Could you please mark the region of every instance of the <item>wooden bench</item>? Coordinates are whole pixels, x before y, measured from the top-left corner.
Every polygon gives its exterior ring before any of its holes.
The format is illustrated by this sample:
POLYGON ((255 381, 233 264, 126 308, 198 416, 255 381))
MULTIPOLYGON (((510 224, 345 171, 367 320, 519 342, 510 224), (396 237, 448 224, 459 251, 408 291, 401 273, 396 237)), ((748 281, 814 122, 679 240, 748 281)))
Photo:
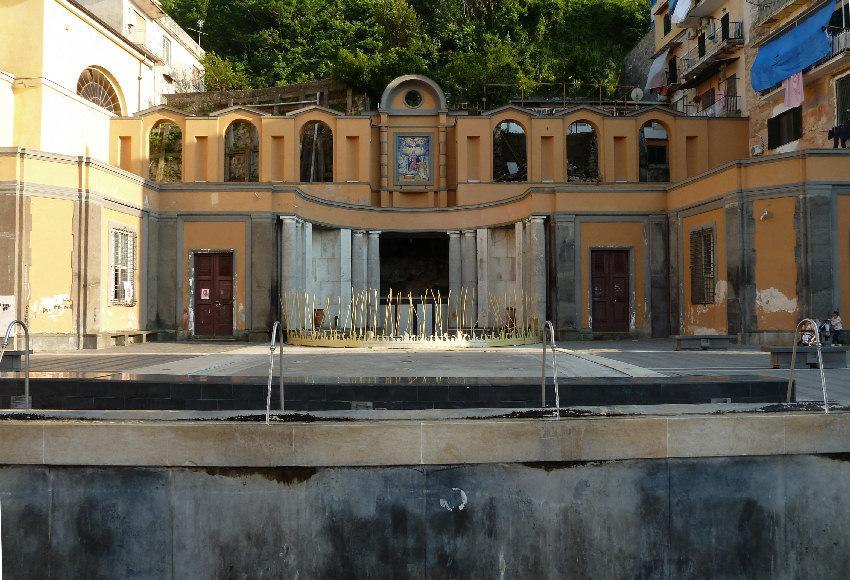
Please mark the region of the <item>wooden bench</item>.
MULTIPOLYGON (((824 346, 821 350, 824 369, 847 368, 847 347, 824 346)), ((772 369, 789 369, 791 364, 792 347, 766 347, 761 350, 770 353, 772 369)), ((818 359, 816 347, 798 346, 796 355, 795 368, 803 369, 810 368, 818 368, 818 359)))
POLYGON ((675 343, 674 349, 677 351, 682 350, 725 350, 738 339, 735 335, 673 335, 675 343))
MULTIPOLYGON (((7 350, 4 354, 2 360, 0 360, 0 371, 19 371, 24 370, 24 363, 23 359, 26 351, 22 350, 7 350)), ((32 355, 32 350, 30 350, 28 354, 32 355)))

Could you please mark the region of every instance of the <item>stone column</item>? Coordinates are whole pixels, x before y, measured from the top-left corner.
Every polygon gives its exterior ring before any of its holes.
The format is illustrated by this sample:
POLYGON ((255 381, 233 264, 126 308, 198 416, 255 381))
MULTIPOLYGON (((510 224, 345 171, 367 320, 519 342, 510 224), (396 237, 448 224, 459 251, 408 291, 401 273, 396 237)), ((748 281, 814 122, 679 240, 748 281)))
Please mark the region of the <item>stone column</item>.
MULTIPOLYGON (((477 270, 476 263, 477 259, 476 244, 476 230, 464 230, 461 245, 461 288, 465 293, 466 298, 465 305, 465 317, 462 321, 462 325, 467 328, 476 325, 477 303, 477 270)), ((463 303, 458 305, 462 307, 463 303)))
POLYGON ((669 267, 667 251, 668 242, 667 237, 667 221, 665 216, 661 218, 652 218, 646 223, 647 230, 646 237, 649 247, 650 295, 649 299, 650 315, 650 331, 652 337, 660 338, 669 336, 669 294, 668 277, 669 267))
POLYGON ((456 319, 458 312, 457 306, 462 284, 461 231, 448 231, 449 239, 449 282, 450 300, 448 304, 448 324, 453 327, 457 324, 456 319))
POLYGON ((339 258, 340 278, 339 307, 340 311, 338 315, 340 318, 338 322, 340 325, 344 324, 351 300, 352 282, 352 231, 349 229, 339 229, 339 258))
POLYGON ((530 293, 532 307, 531 317, 533 327, 535 318, 540 329, 546 319, 546 277, 545 234, 545 217, 539 216, 532 216, 529 223, 531 254, 531 259, 529 264, 531 285, 530 293))
POLYGON ((490 302, 489 269, 489 252, 490 248, 489 239, 489 230, 485 228, 477 229, 476 235, 477 249, 477 306, 478 326, 485 328, 489 326, 490 302))
POLYGON ((367 266, 368 252, 366 234, 365 230, 357 230, 352 233, 351 262, 351 275, 353 291, 356 295, 367 288, 367 266))
POLYGON ((281 282, 282 318, 285 326, 289 328, 297 328, 295 312, 293 305, 293 300, 298 291, 298 252, 299 248, 298 233, 298 221, 296 217, 282 216, 281 252, 282 260, 281 282))
POLYGON ((754 227, 752 211, 752 201, 737 197, 725 206, 725 222, 727 270, 727 334, 740 336, 742 342, 748 342, 749 333, 756 329, 754 262, 754 227))
POLYGON ((681 307, 683 295, 683 280, 681 270, 683 266, 681 240, 680 232, 681 222, 679 215, 675 212, 669 212, 668 217, 668 251, 669 273, 669 327, 672 334, 683 334, 681 307))
POLYGON ((372 294, 376 289, 380 294, 380 231, 373 230, 368 232, 367 257, 367 287, 372 294))

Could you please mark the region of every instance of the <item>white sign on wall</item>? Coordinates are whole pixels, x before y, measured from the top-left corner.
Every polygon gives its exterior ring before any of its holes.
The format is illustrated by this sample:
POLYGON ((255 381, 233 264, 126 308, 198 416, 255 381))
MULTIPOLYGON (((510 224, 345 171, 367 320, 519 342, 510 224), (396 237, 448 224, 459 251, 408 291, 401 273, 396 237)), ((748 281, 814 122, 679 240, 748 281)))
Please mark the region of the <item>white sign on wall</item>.
POLYGON ((14 295, 0 295, 0 336, 4 335, 8 326, 16 317, 16 300, 14 295))
POLYGON ((208 288, 202 288, 201 291, 201 299, 204 300, 209 300, 210 296, 210 289, 208 288))

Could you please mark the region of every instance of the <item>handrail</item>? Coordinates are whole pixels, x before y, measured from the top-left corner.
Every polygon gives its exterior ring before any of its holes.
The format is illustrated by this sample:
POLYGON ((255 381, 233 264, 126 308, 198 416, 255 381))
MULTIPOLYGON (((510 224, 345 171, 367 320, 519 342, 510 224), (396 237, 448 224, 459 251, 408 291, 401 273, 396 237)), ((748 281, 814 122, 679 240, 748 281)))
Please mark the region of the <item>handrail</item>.
POLYGON ((541 406, 544 410, 546 406, 546 350, 547 344, 551 344, 553 376, 553 380, 555 393, 555 418, 560 419, 560 406, 559 389, 557 377, 556 354, 556 349, 554 331, 554 327, 550 321, 545 321, 543 331, 542 373, 541 388, 541 406), (549 332, 547 340, 547 328, 549 332))
POLYGON ((819 329, 815 321, 807 318, 800 321, 795 328, 794 341, 792 345, 792 351, 787 389, 786 402, 791 402, 791 394, 793 383, 793 377, 795 368, 798 337, 802 326, 807 323, 811 325, 814 329, 815 339, 815 344, 817 351, 822 386, 824 405, 824 413, 829 414, 826 383, 823 362, 819 329))
POLYGON ((17 324, 23 328, 25 336, 25 378, 24 409, 31 409, 31 402, 29 392, 29 383, 30 361, 29 357, 30 349, 30 340, 28 327, 22 320, 13 320, 7 327, 2 345, 0 348, 0 362, 1 362, 9 343, 9 339, 12 328, 17 324))
POLYGON ((284 400, 283 367, 283 333, 280 321, 275 321, 273 325, 271 333, 269 367, 267 390, 266 413, 266 424, 270 424, 270 416, 271 394, 273 375, 273 365, 276 337, 280 338, 279 365, 280 374, 279 377, 280 399, 280 410, 284 411, 284 400))

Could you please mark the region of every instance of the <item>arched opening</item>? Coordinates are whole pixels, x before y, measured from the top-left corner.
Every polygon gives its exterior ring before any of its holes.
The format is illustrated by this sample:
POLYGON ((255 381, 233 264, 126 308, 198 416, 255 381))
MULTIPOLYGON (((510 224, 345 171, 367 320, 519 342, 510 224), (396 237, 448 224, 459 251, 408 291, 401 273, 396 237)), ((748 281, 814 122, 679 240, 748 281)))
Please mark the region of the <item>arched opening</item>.
POLYGON ((493 137, 493 182, 522 182, 527 181, 527 164, 526 135, 522 126, 514 120, 505 120, 495 127, 493 137))
POLYGON ((252 123, 242 120, 238 120, 231 123, 227 129, 225 136, 225 182, 259 182, 259 138, 257 129, 252 123))
POLYGON ((567 137, 567 166, 568 182, 599 182, 598 157, 598 141, 596 133, 592 125, 585 121, 576 121, 569 126, 567 137))
POLYGON ((118 115, 122 114, 121 101, 116 88, 113 83, 104 72, 97 68, 93 67, 88 67, 83 71, 78 80, 77 87, 77 94, 83 98, 106 110, 111 113, 118 115))
POLYGON ((159 182, 182 182, 182 131, 176 123, 167 120, 163 120, 156 123, 149 133, 149 168, 148 175, 149 179, 159 182))
POLYGON ((668 148, 668 133, 664 126, 656 121, 649 121, 642 126, 639 137, 639 182, 670 182, 670 175, 668 148))
POLYGON ((333 134, 330 128, 326 123, 319 121, 310 121, 303 126, 301 135, 300 170, 300 181, 309 183, 316 182, 333 182, 333 134))

